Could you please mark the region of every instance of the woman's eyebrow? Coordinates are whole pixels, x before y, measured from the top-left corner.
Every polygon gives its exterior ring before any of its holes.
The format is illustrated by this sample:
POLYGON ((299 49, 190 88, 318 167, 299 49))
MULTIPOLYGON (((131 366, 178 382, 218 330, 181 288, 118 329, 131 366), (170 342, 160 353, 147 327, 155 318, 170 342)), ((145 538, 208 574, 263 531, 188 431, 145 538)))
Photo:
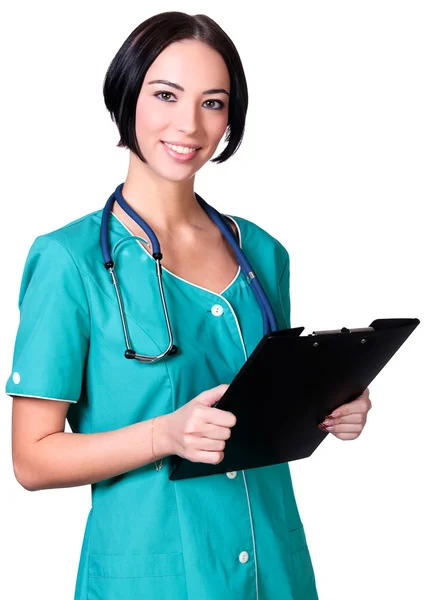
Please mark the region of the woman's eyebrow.
MULTIPOLYGON (((178 84, 165 80, 157 79, 159 80, 153 80, 149 82, 148 81, 148 85, 155 84, 163 84, 169 86, 170 86, 181 91, 185 91, 183 87, 178 84)), ((205 94, 209 94, 224 93, 229 96, 229 92, 223 88, 214 88, 212 89, 206 90, 202 93, 205 94)))

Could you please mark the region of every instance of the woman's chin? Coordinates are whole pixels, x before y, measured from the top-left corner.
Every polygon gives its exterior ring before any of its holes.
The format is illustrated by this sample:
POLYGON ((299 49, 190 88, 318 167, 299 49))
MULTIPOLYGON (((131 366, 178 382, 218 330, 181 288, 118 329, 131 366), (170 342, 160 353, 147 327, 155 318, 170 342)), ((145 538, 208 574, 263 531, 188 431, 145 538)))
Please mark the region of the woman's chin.
POLYGON ((178 183, 190 180, 197 172, 203 165, 182 164, 178 168, 177 164, 175 167, 153 169, 157 175, 163 179, 170 181, 174 183, 178 183))

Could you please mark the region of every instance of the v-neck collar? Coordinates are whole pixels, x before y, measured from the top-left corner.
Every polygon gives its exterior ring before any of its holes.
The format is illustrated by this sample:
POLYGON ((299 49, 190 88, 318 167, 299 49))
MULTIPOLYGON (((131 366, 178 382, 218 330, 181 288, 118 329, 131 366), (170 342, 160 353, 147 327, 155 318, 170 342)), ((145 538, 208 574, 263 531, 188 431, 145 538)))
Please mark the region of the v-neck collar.
MULTIPOLYGON (((200 286, 182 278, 166 268, 161 264, 162 270, 172 277, 183 282, 188 285, 209 293, 214 295, 220 297, 232 287, 238 279, 241 273, 241 268, 239 264, 236 274, 230 283, 219 293, 204 287, 200 286)), ((132 231, 127 227, 115 213, 111 210, 110 216, 110 220, 116 222, 131 235, 134 235, 132 231)), ((240 226, 232 216, 228 215, 223 215, 232 221, 235 225, 238 233, 240 247, 242 250, 242 234, 240 226)), ((135 240, 146 257, 154 263, 156 262, 152 255, 147 251, 139 240, 135 240)))

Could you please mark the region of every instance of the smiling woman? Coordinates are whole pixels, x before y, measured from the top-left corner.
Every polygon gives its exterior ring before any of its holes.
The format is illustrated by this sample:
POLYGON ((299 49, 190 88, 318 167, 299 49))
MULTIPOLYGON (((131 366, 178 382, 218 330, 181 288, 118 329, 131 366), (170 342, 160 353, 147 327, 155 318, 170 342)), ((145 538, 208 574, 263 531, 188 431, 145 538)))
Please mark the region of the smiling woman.
POLYGON ((136 135, 139 148, 147 163, 162 176, 175 180, 185 178, 185 168, 174 172, 172 160, 160 157, 161 150, 180 164, 188 163, 191 173, 195 172, 212 157, 228 125, 228 104, 222 98, 229 98, 230 80, 227 68, 220 54, 203 42, 195 40, 182 40, 171 44, 161 52, 147 71, 138 97, 136 111, 136 135), (194 69, 189 68, 190 64, 194 64, 194 69), (173 138, 175 130, 177 138, 173 138))
POLYGON ((238 148, 242 140, 248 104, 248 91, 242 63, 233 42, 215 22, 204 15, 195 15, 186 27, 182 13, 171 12, 168 18, 166 12, 147 20, 135 29, 125 41, 110 65, 104 83, 104 96, 106 105, 119 129, 120 135, 119 146, 129 148, 145 161, 136 136, 135 123, 141 104, 149 94, 161 98, 163 102, 179 102, 172 89, 188 95, 206 109, 215 110, 215 104, 209 107, 209 102, 216 102, 223 113, 226 122, 220 137, 227 127, 227 134, 225 140, 228 144, 220 156, 211 160, 220 163, 228 159, 238 148), (163 85, 165 89, 155 90, 154 85, 163 85), (170 77, 170 73, 176 73, 180 80, 170 77), (142 89, 150 86, 149 93, 142 89), (201 42, 198 46, 190 42, 201 42), (123 88, 123 95, 117 92, 123 88))
POLYGON ((263 332, 290 327, 289 255, 281 243, 254 223, 238 217, 221 216, 194 192, 194 174, 209 161, 223 163, 236 152, 242 141, 248 102, 247 84, 239 55, 227 34, 208 16, 174 12, 158 14, 138 26, 128 37, 108 67, 103 90, 106 105, 120 132, 119 146, 129 149, 129 168, 125 182, 117 187, 104 208, 36 239, 25 264, 19 303, 21 313, 12 371, 5 391, 13 397, 13 459, 16 478, 28 490, 92 484, 92 504, 83 542, 74 600, 239 600, 317 600, 315 578, 287 464, 171 482, 171 456, 212 464, 220 463, 237 417, 214 406, 263 337, 263 332), (212 158, 224 136, 227 145, 218 157, 212 158), (73 432, 65 433, 65 419, 73 432))

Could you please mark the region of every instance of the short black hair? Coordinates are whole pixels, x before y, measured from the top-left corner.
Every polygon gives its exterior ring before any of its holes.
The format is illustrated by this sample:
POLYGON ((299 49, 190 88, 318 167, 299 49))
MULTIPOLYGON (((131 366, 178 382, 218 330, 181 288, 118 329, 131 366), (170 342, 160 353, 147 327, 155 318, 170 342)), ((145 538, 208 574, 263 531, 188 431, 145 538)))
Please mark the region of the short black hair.
POLYGON ((239 147, 243 138, 248 102, 248 90, 244 71, 238 51, 230 38, 214 20, 204 14, 192 15, 175 11, 169 11, 155 15, 141 23, 126 39, 111 62, 104 79, 103 90, 105 104, 119 131, 120 139, 117 146, 129 148, 144 162, 146 162, 139 148, 135 130, 137 101, 147 70, 161 52, 173 42, 190 39, 204 42, 219 53, 227 66, 231 84, 229 103, 228 125, 224 142, 229 142, 224 150, 210 162, 222 163, 235 153, 239 147))

